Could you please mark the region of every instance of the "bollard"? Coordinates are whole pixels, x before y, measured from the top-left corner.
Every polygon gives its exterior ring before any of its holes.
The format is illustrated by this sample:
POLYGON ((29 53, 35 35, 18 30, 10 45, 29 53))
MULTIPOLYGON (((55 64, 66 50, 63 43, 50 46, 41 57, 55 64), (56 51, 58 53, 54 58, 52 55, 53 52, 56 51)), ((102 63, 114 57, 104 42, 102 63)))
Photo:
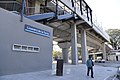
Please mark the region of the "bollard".
POLYGON ((63 76, 63 59, 57 59, 57 63, 56 70, 56 76, 63 76))
POLYGON ((120 66, 118 66, 117 74, 116 78, 120 80, 120 66))

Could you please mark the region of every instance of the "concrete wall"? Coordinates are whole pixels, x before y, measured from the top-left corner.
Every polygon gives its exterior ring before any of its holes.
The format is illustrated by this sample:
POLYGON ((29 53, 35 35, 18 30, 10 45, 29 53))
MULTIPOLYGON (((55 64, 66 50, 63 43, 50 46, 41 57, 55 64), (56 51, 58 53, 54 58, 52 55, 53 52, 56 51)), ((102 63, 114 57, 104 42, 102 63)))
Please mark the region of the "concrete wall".
POLYGON ((20 16, 16 14, 6 11, 0 8, 0 75, 14 74, 19 73, 29 72, 45 70, 53 68, 52 67, 52 33, 52 28, 49 27, 25 18, 24 18, 23 22, 20 22, 20 16), (40 49, 40 51, 36 53, 32 52, 17 51, 13 51, 12 49, 12 45, 14 44, 19 44, 33 46, 38 46, 40 49), (50 36, 49 38, 24 31, 24 28, 25 24, 30 25, 36 28, 44 30, 50 32, 50 36))

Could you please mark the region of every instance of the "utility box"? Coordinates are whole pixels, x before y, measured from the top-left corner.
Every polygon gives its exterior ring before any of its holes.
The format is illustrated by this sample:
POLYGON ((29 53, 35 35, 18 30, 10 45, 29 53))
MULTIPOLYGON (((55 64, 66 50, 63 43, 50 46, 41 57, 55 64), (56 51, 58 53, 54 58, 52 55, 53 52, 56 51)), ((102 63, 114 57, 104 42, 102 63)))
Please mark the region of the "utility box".
POLYGON ((56 70, 56 76, 63 76, 63 59, 57 59, 57 63, 56 70))

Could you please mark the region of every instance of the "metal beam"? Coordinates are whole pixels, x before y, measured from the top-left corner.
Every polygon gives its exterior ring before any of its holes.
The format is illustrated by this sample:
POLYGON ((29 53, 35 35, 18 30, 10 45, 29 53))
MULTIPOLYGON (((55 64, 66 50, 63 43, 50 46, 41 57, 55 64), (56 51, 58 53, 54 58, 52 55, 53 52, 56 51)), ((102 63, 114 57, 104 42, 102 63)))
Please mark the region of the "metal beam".
POLYGON ((47 13, 41 14, 38 14, 27 16, 26 17, 32 20, 38 21, 47 19, 54 18, 55 17, 55 13, 51 12, 47 13))
POLYGON ((19 21, 23 22, 24 11, 25 1, 26 0, 22 0, 22 4, 21 15, 21 20, 19 21))

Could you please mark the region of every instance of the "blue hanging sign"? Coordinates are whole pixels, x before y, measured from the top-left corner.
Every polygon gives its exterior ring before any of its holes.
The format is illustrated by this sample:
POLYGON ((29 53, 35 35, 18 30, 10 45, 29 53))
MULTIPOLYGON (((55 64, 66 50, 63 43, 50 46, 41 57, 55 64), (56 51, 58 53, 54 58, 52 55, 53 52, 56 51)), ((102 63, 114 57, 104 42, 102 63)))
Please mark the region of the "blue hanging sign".
POLYGON ((29 25, 25 24, 25 29, 23 29, 27 32, 33 33, 39 35, 46 37, 50 37, 50 32, 40 29, 33 27, 29 25))

